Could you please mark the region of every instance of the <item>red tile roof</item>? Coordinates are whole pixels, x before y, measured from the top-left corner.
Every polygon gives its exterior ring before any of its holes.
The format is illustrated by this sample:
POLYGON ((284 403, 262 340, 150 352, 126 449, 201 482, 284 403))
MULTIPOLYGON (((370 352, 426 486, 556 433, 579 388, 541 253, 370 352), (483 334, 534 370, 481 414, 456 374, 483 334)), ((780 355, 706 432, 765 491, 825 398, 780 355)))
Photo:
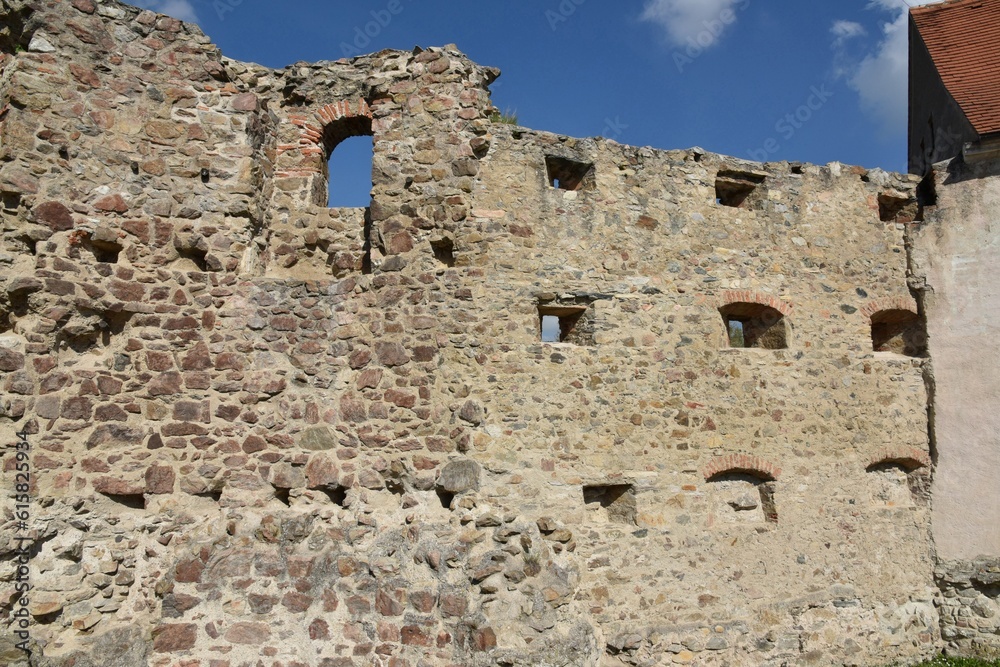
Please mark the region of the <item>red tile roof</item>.
POLYGON ((911 14, 945 85, 978 133, 982 135, 1000 132, 1000 0, 952 0, 943 3, 912 8, 911 14))

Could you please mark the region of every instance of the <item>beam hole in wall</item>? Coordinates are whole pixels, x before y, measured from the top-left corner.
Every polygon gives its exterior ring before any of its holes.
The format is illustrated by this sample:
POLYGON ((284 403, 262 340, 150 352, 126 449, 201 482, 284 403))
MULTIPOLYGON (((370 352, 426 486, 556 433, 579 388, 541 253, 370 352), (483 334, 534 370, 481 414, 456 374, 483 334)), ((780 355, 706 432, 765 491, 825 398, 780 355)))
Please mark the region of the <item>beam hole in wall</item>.
POLYGON ((341 507, 346 507, 347 489, 343 487, 335 487, 333 488, 324 488, 320 490, 329 498, 332 503, 341 507))
POLYGON ((443 238, 433 240, 430 242, 435 259, 444 266, 449 267, 454 267, 456 262, 455 257, 455 250, 453 240, 444 236, 443 238))
POLYGON ((207 250, 193 247, 186 247, 184 248, 177 248, 178 258, 170 267, 176 270, 204 272, 208 272, 207 250))
POLYGON ((21 193, 6 191, 4 192, 0 192, 0 204, 2 208, 10 212, 14 212, 19 208, 21 201, 21 193))
POLYGON ((145 510, 145 498, 143 494, 114 494, 102 493, 100 494, 122 507, 130 509, 141 510, 145 510))
POLYGON ((546 156, 545 161, 548 183, 552 188, 571 191, 586 190, 592 190, 595 185, 595 170, 593 164, 555 156, 546 156))
POLYGON ((276 499, 286 506, 291 506, 290 497, 290 489, 286 488, 274 487, 274 495, 276 499))
POLYGON ((612 485, 583 485, 583 499, 588 513, 610 523, 617 523, 629 525, 635 525, 637 511, 635 489, 633 485, 627 484, 616 484, 612 485))
POLYGON ((93 256, 95 261, 99 263, 116 264, 123 249, 122 246, 116 243, 90 239, 83 245, 93 256))
POLYGON ((729 304, 720 308, 728 339, 729 347, 735 348, 786 349, 788 336, 786 323, 782 314, 778 310, 762 304, 740 302, 729 304))
POLYGON ((760 184, 764 182, 765 176, 756 173, 728 170, 718 172, 715 185, 716 203, 722 206, 739 208, 744 206, 754 193, 760 184))
POLYGON ((778 517, 775 501, 775 482, 761 477, 749 471, 731 470, 718 473, 708 480, 710 484, 709 491, 713 510, 719 518, 728 523, 744 522, 751 523, 777 523, 778 517))
POLYGON ((456 494, 452 492, 449 492, 443 489, 436 489, 436 493, 443 508, 450 510, 456 494))
POLYGON ((879 352, 891 352, 911 357, 924 357, 927 353, 927 341, 926 328, 923 320, 919 315, 908 310, 895 309, 876 312, 871 318, 871 334, 873 350, 879 352))
POLYGON ((584 346, 594 344, 593 331, 594 325, 592 307, 588 304, 567 304, 547 303, 538 305, 538 325, 542 342, 551 343, 561 342, 584 346))

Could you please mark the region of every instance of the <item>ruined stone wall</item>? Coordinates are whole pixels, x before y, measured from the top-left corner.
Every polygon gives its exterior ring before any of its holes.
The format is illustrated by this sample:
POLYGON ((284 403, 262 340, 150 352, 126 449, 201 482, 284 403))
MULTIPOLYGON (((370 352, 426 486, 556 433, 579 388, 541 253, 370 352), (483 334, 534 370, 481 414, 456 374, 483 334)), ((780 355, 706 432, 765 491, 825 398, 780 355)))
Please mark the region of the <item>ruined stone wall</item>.
MULTIPOLYGON (((492 122, 488 86, 499 72, 476 65, 451 46, 270 70, 225 59, 194 27, 110 1, 6 0, 0 90, 0 178, 3 282, 0 348, 4 490, 0 607, 8 618, 20 602, 15 590, 18 537, 31 538, 32 665, 336 665, 868 665, 928 655, 940 645, 927 489, 931 464, 920 318, 907 284, 906 235, 915 212, 913 178, 849 167, 748 163, 698 151, 663 151, 558 136, 492 122), (326 209, 326 158, 347 135, 373 136, 372 205, 365 209, 326 209), (14 519, 18 432, 31 445, 31 518, 23 532, 14 519), (559 323, 562 341, 542 342, 543 317, 559 323)), ((4 626, 0 656, 17 665, 15 626, 4 626)))
POLYGON ((1000 293, 994 273, 1000 256, 996 222, 1000 219, 1000 164, 996 161, 966 163, 962 157, 937 165, 929 180, 928 193, 934 203, 925 222, 913 235, 913 269, 927 317, 929 348, 933 356, 934 428, 937 457, 933 491, 933 538, 941 563, 936 574, 945 597, 942 615, 944 637, 954 648, 1000 651, 1000 591, 996 560, 1000 555, 1000 460, 998 442, 1000 423, 995 407, 1000 390, 994 345, 999 331, 1000 293))

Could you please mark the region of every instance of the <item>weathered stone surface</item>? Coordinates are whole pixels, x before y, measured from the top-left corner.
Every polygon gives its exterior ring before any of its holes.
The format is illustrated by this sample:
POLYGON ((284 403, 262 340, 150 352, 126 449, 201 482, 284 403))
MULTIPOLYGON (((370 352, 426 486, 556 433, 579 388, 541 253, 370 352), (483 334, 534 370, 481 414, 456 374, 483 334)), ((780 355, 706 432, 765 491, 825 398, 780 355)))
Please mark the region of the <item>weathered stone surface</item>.
POLYGON ((337 446, 337 439, 333 432, 327 426, 316 426, 305 429, 300 436, 298 444, 301 448, 312 451, 321 451, 333 449, 337 446))
POLYGON ((33 211, 33 215, 38 222, 45 224, 50 227, 53 231, 63 231, 72 229, 74 226, 74 221, 71 210, 59 202, 51 201, 39 204, 33 211))
POLYGON ((175 653, 193 648, 197 640, 197 626, 187 623, 185 624, 165 624, 160 626, 153 631, 153 651, 159 653, 175 653))
MULTIPOLYGON (((838 165, 758 164, 696 150, 663 151, 494 124, 488 86, 498 74, 449 47, 399 51, 279 70, 224 59, 193 26, 109 0, 29 1, 32 24, 57 51, 6 54, 0 96, 14 100, 3 116, 4 252, 11 257, 0 305, 0 428, 9 447, 24 433, 32 446, 32 530, 40 533, 34 591, 63 605, 35 625, 39 664, 156 664, 421 665, 886 664, 915 661, 944 645, 996 641, 995 570, 962 562, 934 575, 929 528, 928 364, 924 358, 874 350, 877 324, 905 344, 895 318, 918 313, 908 262, 916 227, 879 221, 879 197, 915 202, 916 178, 838 165), (370 131, 374 138, 372 202, 369 210, 327 208, 323 161, 336 138, 370 131)), ((13 485, 14 448, 2 460, 13 485)))
POLYGON ((437 487, 449 493, 460 493, 470 490, 478 490, 480 486, 481 465, 475 461, 471 460, 457 460, 449 463, 442 468, 437 480, 437 487))

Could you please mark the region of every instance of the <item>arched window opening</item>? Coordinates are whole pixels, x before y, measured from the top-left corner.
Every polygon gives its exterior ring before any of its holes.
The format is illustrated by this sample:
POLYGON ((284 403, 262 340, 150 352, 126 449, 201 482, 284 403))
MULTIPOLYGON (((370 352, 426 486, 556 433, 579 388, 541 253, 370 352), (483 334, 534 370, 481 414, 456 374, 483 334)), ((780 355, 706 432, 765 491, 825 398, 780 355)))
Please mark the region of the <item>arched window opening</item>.
POLYGON ((333 208, 364 208, 370 206, 371 199, 372 179, 373 136, 372 119, 366 115, 346 115, 326 124, 323 132, 322 143, 327 159, 324 173, 327 190, 322 196, 327 202, 327 206, 333 208))
POLYGON ((925 325, 921 318, 914 312, 907 310, 896 309, 876 312, 871 318, 871 334, 873 350, 880 352, 891 352, 911 357, 922 357, 927 355, 927 339, 925 325))
POLYGON ((755 303, 740 302, 728 304, 719 309, 725 324, 729 346, 735 348, 786 349, 788 338, 786 324, 782 313, 771 307, 755 303))

